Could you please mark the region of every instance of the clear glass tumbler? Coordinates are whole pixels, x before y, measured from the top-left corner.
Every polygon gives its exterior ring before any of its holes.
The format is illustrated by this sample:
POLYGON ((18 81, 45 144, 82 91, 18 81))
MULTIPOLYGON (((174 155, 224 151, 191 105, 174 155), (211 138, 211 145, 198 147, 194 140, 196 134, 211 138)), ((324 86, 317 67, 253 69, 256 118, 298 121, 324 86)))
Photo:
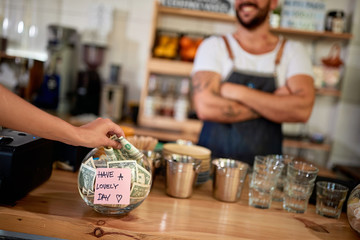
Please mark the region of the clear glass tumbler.
POLYGON ((342 185, 337 183, 322 181, 316 182, 316 213, 322 216, 338 219, 340 216, 342 211, 342 207, 347 195, 348 187, 342 185))
POLYGON ((284 195, 283 208, 288 211, 291 212, 298 213, 302 213, 306 212, 309 200, 310 197, 313 191, 314 185, 314 183, 301 183, 292 181, 288 179, 285 180, 284 195))
POLYGON ((312 193, 314 187, 314 183, 317 176, 318 171, 319 171, 317 167, 310 163, 298 161, 293 161, 288 164, 284 190, 284 197, 283 208, 289 212, 302 213, 306 212, 309 199, 312 193))
POLYGON ((278 180, 284 166, 284 163, 275 158, 268 157, 264 156, 255 156, 253 170, 249 187, 249 205, 258 208, 266 209, 270 208, 272 200, 272 196, 278 180))
POLYGON ((294 157, 290 155, 267 155, 267 157, 274 158, 275 158, 283 162, 284 163, 284 167, 281 173, 277 182, 277 185, 274 191, 273 196, 273 201, 277 201, 279 202, 283 201, 284 195, 284 187, 287 174, 287 165, 294 160, 294 157))

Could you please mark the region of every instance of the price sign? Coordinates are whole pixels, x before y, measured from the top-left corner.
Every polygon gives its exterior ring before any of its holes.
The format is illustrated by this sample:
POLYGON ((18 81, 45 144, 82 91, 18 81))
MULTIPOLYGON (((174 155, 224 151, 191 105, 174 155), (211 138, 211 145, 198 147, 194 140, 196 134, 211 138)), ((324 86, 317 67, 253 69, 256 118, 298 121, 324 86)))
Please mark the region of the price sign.
POLYGON ((131 174, 131 169, 123 168, 97 168, 96 171, 95 192, 94 195, 94 204, 130 204, 130 196, 131 174))

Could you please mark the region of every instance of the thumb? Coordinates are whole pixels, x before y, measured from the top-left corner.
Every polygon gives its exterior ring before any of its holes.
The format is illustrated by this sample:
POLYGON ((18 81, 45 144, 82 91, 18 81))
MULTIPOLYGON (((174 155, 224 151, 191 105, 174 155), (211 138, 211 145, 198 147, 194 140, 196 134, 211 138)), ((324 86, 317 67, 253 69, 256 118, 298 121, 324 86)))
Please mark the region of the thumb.
POLYGON ((121 148, 121 144, 118 142, 114 140, 108 139, 108 144, 106 145, 115 149, 120 149, 121 148))

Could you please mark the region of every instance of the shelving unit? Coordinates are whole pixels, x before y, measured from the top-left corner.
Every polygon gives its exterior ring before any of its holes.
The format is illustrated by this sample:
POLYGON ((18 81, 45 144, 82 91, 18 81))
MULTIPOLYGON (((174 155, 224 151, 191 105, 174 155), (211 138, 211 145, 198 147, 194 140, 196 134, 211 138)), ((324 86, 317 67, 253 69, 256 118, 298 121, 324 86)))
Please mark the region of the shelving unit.
MULTIPOLYGON (((171 60, 155 58, 150 56, 148 61, 146 77, 140 100, 140 105, 138 121, 141 127, 145 127, 158 129, 192 133, 199 133, 201 129, 202 125, 201 121, 189 119, 181 122, 175 120, 169 117, 163 117, 147 118, 144 114, 144 102, 147 96, 148 80, 151 74, 158 74, 178 76, 189 76, 192 69, 192 63, 188 62, 184 62, 177 60, 171 60)), ((186 18, 199 19, 205 19, 217 22, 222 22, 235 23, 236 19, 234 16, 222 13, 209 12, 186 9, 182 9, 167 7, 157 3, 154 8, 153 26, 150 47, 152 47, 155 40, 155 35, 157 27, 157 21, 160 15, 165 15, 180 16, 186 18)), ((352 35, 348 33, 339 34, 330 32, 313 32, 293 29, 281 28, 271 28, 272 33, 296 36, 312 39, 330 39, 347 41, 352 38, 352 35)), ((330 144, 319 144, 303 141, 286 139, 284 142, 284 146, 293 147, 304 149, 312 149, 325 151, 329 152, 331 148, 330 144)), ((340 97, 341 93, 339 90, 322 88, 316 91, 317 95, 336 97, 340 97)))
POLYGON ((151 73, 164 74, 173 75, 178 76, 176 75, 183 76, 189 76, 190 73, 193 65, 191 62, 187 62, 176 60, 171 60, 155 58, 150 58, 148 64, 148 69, 151 73))

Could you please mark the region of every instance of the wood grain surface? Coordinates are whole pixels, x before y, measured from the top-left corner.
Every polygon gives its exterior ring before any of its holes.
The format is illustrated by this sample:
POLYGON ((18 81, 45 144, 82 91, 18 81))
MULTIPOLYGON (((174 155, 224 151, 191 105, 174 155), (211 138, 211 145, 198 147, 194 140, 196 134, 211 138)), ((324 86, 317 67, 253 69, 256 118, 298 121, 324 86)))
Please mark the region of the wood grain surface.
POLYGON ((270 209, 256 209, 248 205, 248 189, 246 184, 240 201, 236 203, 227 203, 216 200, 212 197, 212 181, 210 180, 204 184, 195 188, 190 199, 179 199, 170 197, 165 194, 164 180, 162 176, 157 176, 154 186, 146 200, 137 208, 125 216, 107 216, 96 212, 86 205, 79 195, 77 188, 77 173, 54 170, 50 179, 40 187, 31 192, 14 206, 0 206, 0 229, 66 239, 190 239, 322 239, 326 240, 337 239, 359 239, 350 227, 344 212, 338 220, 326 218, 315 214, 315 205, 310 205, 305 214, 297 214, 286 212, 280 203, 274 202, 270 209))

